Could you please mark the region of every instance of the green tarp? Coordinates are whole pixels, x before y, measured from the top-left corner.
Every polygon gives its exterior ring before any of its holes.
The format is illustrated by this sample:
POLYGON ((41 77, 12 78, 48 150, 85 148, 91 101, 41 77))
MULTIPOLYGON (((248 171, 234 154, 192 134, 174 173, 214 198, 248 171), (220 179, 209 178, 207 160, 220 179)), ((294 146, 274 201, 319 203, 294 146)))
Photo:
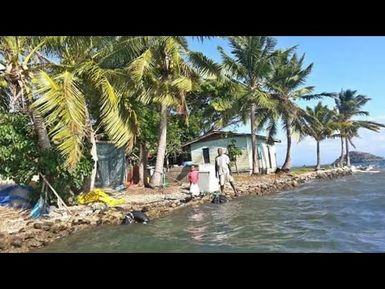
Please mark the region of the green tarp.
POLYGON ((107 187, 116 188, 125 184, 126 170, 126 165, 125 152, 124 148, 116 148, 113 144, 105 142, 97 142, 97 151, 98 159, 97 174, 95 184, 96 187, 107 187))

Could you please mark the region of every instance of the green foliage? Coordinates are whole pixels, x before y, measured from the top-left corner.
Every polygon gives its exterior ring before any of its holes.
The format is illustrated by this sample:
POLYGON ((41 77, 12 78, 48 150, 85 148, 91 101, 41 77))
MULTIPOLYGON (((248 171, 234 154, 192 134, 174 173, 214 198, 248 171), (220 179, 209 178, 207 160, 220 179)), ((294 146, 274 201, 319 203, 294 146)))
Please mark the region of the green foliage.
POLYGON ((219 129, 234 121, 239 116, 235 113, 235 109, 229 109, 226 112, 226 108, 232 108, 236 107, 236 100, 234 96, 239 95, 240 91, 235 91, 240 87, 234 86, 229 82, 226 82, 218 80, 204 80, 201 84, 198 90, 187 97, 190 114, 190 120, 194 119, 194 124, 199 127, 199 132, 206 132, 212 129, 219 129))
POLYGON ((306 112, 311 116, 317 120, 319 124, 317 126, 313 126, 311 132, 310 130, 308 134, 316 140, 321 141, 326 138, 331 137, 333 133, 337 127, 335 120, 335 111, 328 109, 328 107, 320 102, 313 108, 306 107, 306 112))
MULTIPOLYGON (((28 115, 20 113, 8 113, 0 112, 0 175, 4 178, 9 178, 20 184, 29 184, 33 176, 38 175, 39 172, 50 177, 49 181, 61 196, 66 197, 70 190, 77 192, 80 190, 86 177, 90 175, 92 170, 93 165, 92 158, 90 154, 90 145, 86 143, 86 152, 80 160, 73 171, 69 172, 64 166, 65 160, 64 158, 55 147, 49 150, 40 151, 38 147, 36 135, 35 135, 28 115)), ((42 184, 37 184, 40 189, 42 184)))
POLYGON ((38 156, 37 141, 30 124, 29 116, 21 113, 8 113, 0 112, 0 175, 4 178, 10 178, 18 183, 27 184, 36 173, 36 163, 38 156))
POLYGON ((190 116, 189 126, 181 118, 176 115, 170 115, 169 119, 167 131, 167 140, 166 151, 167 155, 171 156, 175 156, 182 152, 182 144, 198 136, 201 132, 201 128, 199 125, 199 116, 195 115, 190 116))
POLYGON ((236 140, 231 138, 230 143, 227 147, 227 151, 230 159, 231 161, 235 161, 236 162, 237 157, 241 155, 242 155, 242 150, 238 147, 236 145, 236 140))
POLYGON ((80 192, 86 177, 90 176, 92 171, 93 163, 89 148, 85 151, 89 152, 83 155, 72 171, 69 171, 65 168, 64 163, 65 159, 64 158, 57 149, 46 150, 42 152, 37 165, 37 170, 43 174, 47 176, 51 176, 50 183, 61 196, 65 198, 69 196, 69 192, 72 191, 76 193, 80 192))
POLYGON ((146 106, 142 106, 140 113, 138 113, 138 119, 139 127, 138 140, 145 142, 148 149, 150 153, 154 154, 158 140, 160 116, 157 109, 156 105, 148 105, 146 106))
POLYGON ((336 124, 338 128, 339 132, 339 136, 346 137, 353 146, 352 140, 354 137, 358 137, 358 131, 361 127, 378 133, 380 129, 385 127, 385 125, 377 122, 362 120, 356 120, 352 118, 362 116, 368 116, 370 112, 362 110, 364 106, 368 101, 372 99, 364 95, 357 94, 357 90, 351 90, 343 90, 338 94, 334 96, 335 103, 338 114, 336 117, 336 124))

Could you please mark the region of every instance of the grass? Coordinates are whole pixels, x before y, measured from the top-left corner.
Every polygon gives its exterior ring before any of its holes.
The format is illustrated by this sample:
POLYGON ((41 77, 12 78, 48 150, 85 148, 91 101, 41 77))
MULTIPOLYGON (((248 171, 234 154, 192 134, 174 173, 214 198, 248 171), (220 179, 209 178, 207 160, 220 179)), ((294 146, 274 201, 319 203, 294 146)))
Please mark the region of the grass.
POLYGON ((301 167, 297 168, 293 168, 290 170, 290 174, 291 173, 295 175, 298 175, 311 172, 314 172, 314 167, 312 168, 304 167, 301 167))
MULTIPOLYGON (((264 178, 274 176, 275 174, 264 175, 260 175, 250 176, 250 174, 245 172, 238 174, 234 172, 233 175, 235 179, 235 181, 246 181, 251 179, 249 178, 264 178)), ((301 167, 292 167, 289 172, 289 174, 298 175, 299 175, 316 171, 315 170, 315 166, 305 166, 301 167)), ((324 170, 333 168, 329 165, 321 165, 321 170, 324 169, 324 170)))
MULTIPOLYGON (((290 173, 297 175, 303 174, 305 173, 314 172, 315 170, 314 166, 308 166, 304 167, 295 167, 291 168, 290 173)), ((321 169, 329 169, 332 167, 329 165, 321 165, 321 169)))

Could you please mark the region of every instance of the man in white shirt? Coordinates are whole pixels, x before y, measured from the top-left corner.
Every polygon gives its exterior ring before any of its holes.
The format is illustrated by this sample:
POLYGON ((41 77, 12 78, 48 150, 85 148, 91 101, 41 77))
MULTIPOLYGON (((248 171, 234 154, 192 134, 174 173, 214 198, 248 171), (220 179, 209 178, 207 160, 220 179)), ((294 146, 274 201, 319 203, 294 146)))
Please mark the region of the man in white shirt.
POLYGON ((230 160, 229 158, 224 152, 222 148, 218 148, 218 155, 215 160, 216 177, 219 178, 219 182, 222 195, 223 193, 224 195, 224 186, 227 181, 231 183, 230 184, 233 189, 236 196, 238 196, 239 195, 234 185, 234 180, 231 174, 230 164, 230 160))

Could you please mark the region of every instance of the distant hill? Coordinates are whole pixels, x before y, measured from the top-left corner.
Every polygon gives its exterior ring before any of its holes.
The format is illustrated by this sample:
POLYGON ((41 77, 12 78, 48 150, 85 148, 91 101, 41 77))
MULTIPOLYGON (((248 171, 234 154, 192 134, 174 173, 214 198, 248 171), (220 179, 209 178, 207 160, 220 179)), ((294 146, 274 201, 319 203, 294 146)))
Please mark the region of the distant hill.
MULTIPOLYGON (((376 156, 372 154, 364 152, 355 151, 351 151, 349 154, 351 163, 355 163, 367 161, 384 160, 384 158, 379 156, 376 156)), ((338 158, 331 164, 337 164, 340 158, 338 158)))

